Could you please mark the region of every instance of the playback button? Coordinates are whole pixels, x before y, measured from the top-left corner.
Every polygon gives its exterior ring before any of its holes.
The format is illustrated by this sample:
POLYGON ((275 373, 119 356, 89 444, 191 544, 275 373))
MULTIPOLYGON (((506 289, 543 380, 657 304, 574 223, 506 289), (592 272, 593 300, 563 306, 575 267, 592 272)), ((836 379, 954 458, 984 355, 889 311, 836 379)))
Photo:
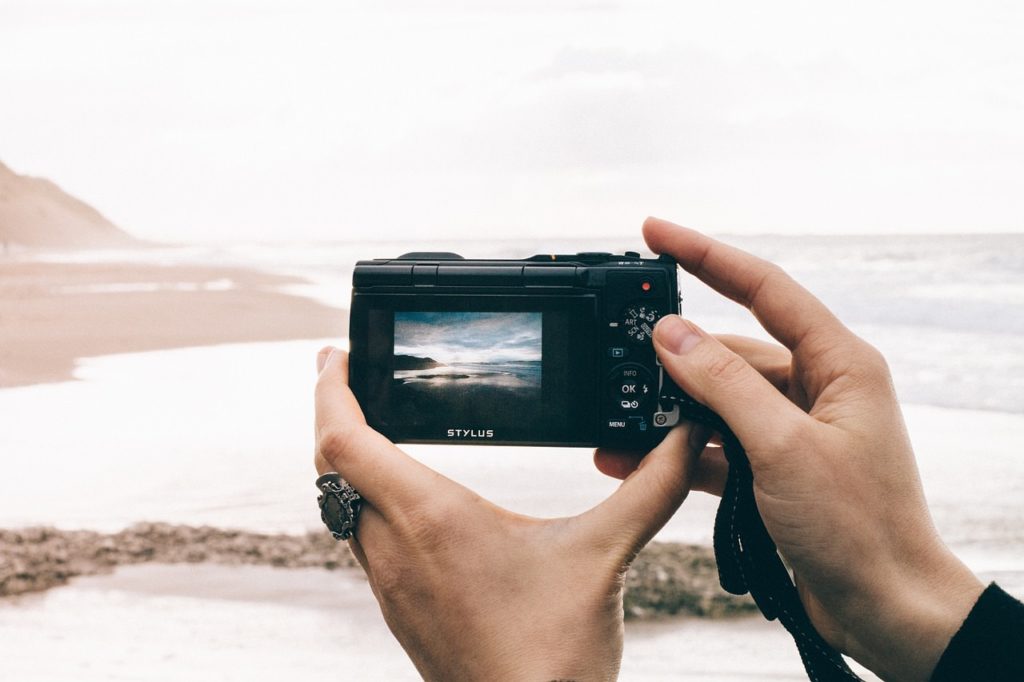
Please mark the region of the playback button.
POLYGON ((608 395, 613 408, 623 414, 635 414, 643 411, 649 406, 656 390, 656 386, 652 373, 640 364, 628 363, 616 367, 609 376, 608 385, 608 395))

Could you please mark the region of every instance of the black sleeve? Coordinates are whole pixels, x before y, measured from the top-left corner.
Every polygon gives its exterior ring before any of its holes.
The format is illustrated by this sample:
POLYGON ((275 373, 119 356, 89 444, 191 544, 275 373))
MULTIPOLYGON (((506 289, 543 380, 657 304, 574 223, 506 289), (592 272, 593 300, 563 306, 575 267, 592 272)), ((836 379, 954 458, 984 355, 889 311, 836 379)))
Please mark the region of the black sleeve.
POLYGON ((989 682, 1024 681, 1024 605, 992 583, 982 594, 941 657, 931 678, 932 682, 964 681, 983 680, 989 682))

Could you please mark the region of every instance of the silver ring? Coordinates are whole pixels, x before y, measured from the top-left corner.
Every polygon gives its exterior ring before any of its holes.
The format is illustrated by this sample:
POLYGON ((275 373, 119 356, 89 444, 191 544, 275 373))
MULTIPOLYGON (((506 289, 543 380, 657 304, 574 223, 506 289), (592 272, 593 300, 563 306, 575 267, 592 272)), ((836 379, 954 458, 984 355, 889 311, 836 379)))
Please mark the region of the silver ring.
POLYGON ((321 518, 333 536, 337 540, 346 540, 353 536, 356 526, 363 499, 355 489, 336 472, 332 472, 320 476, 316 481, 316 486, 320 493, 317 499, 321 512, 321 518))

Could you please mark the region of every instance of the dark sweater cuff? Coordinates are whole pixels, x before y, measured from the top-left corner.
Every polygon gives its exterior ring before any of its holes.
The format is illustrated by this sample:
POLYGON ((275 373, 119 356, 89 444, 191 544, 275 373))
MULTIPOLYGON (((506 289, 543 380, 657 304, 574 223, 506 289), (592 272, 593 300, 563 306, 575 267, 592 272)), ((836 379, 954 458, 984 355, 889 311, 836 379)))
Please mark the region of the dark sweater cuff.
POLYGON ((1024 680, 1024 604, 1008 594, 992 582, 983 592, 958 631, 951 640, 933 672, 932 682, 983 680, 995 682, 1024 680))

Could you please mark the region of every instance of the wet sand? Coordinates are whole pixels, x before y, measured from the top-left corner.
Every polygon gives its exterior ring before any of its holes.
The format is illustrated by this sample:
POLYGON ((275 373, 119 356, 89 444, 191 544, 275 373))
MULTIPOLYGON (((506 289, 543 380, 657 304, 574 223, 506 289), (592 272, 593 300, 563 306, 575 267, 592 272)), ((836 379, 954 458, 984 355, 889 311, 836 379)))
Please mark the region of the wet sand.
MULTIPOLYGON (((10 647, 0 663, 0 677, 38 681, 63 679, 74 669, 76 679, 178 680, 184 678, 234 680, 315 679, 338 667, 359 671, 362 679, 417 680, 419 675, 386 626, 365 577, 346 546, 321 531, 302 535, 272 534, 144 522, 115 533, 37 528, 0 531, 0 640, 10 647)), ((799 660, 784 632, 759 618, 750 599, 728 596, 719 588, 711 549, 675 543, 654 543, 642 551, 626 580, 627 654, 623 664, 623 680, 663 680, 665 639, 694 653, 673 658, 676 679, 754 680, 770 669, 775 679, 802 680, 799 660), (745 662, 723 657, 722 643, 732 641, 735 626, 759 649, 745 662)))
POLYGON ((128 263, 83 264, 16 261, 0 261, 0 388, 72 380, 77 359, 130 352, 243 342, 320 338, 342 338, 347 332, 347 315, 342 311, 299 296, 282 293, 280 287, 303 283, 299 279, 239 268, 177 265, 169 266, 128 263))
MULTIPOLYGON (((65 679, 175 681, 185 679, 214 680, 314 680, 339 675, 368 680, 412 681, 421 679, 395 639, 391 636, 362 574, 354 570, 327 571, 313 568, 282 570, 264 566, 173 565, 149 564, 118 568, 112 575, 85 577, 55 590, 0 600, 0 639, 7 647, 0 668, 6 679, 61 682, 65 679)), ((715 620, 684 617, 627 623, 625 649, 620 678, 627 681, 748 682, 767 679, 797 682, 807 679, 792 641, 781 626, 756 616, 715 620)), ((879 679, 854 665, 863 680, 879 679)))

